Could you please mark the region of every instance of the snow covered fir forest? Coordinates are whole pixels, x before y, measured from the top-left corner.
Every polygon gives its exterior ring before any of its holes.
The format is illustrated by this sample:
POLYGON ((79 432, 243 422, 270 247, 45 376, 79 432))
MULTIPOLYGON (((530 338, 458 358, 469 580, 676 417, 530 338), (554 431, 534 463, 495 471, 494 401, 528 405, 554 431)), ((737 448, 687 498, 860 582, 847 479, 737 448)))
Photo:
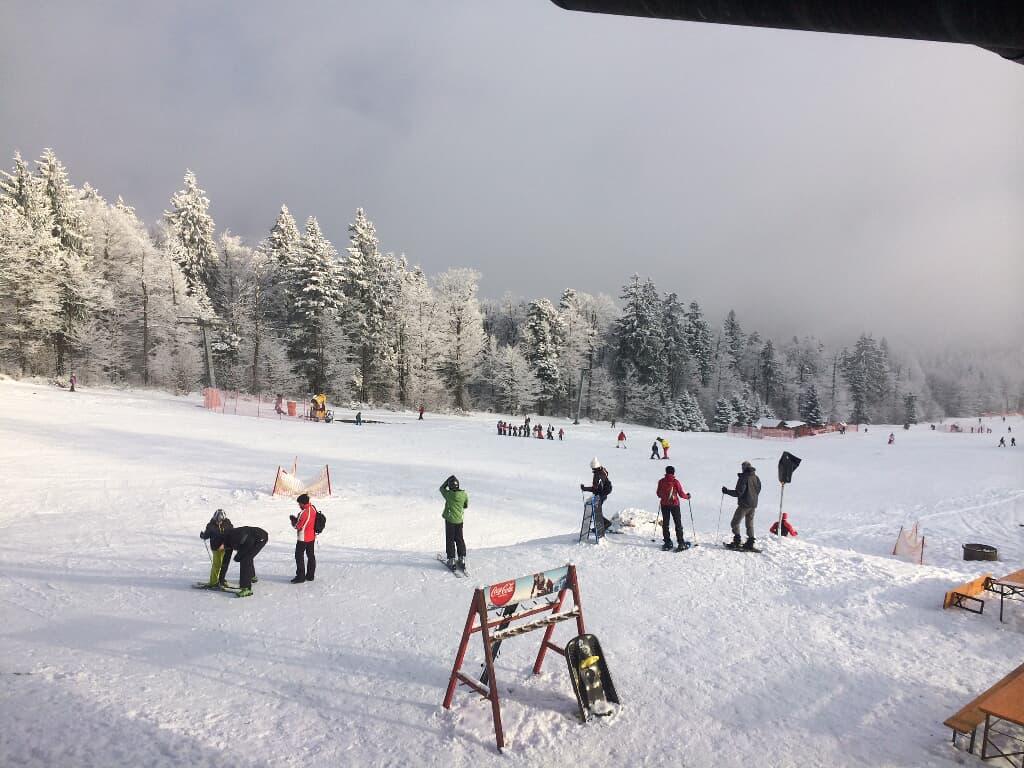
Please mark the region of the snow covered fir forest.
MULTIPOLYGON (((406 255, 384 250, 373 223, 362 209, 354 211, 346 245, 331 244, 313 214, 301 226, 285 204, 260 243, 248 243, 225 229, 218 234, 210 201, 190 170, 159 223, 144 223, 121 197, 112 202, 87 183, 76 186, 56 154, 47 148, 33 164, 17 154, 0 181, 0 361, 6 374, 67 379, 73 372, 83 383, 146 386, 187 393, 202 385, 205 373, 197 322, 209 327, 218 384, 244 392, 281 392, 295 397, 323 391, 336 401, 460 411, 485 410, 511 414, 582 415, 595 419, 620 419, 681 431, 723 430, 768 416, 807 422, 906 423, 1020 408, 1024 394, 1021 352, 961 349, 923 352, 888 345, 882 329, 870 329, 841 345, 829 345, 799 327, 784 338, 767 338, 742 318, 743 290, 738 291, 737 307, 721 319, 707 316, 696 297, 684 296, 679 286, 656 286, 651 280, 627 275, 618 299, 569 287, 548 297, 486 299, 478 296, 479 273, 459 266, 429 277, 406 255)), ((785 301, 821 286, 811 278, 785 301)))

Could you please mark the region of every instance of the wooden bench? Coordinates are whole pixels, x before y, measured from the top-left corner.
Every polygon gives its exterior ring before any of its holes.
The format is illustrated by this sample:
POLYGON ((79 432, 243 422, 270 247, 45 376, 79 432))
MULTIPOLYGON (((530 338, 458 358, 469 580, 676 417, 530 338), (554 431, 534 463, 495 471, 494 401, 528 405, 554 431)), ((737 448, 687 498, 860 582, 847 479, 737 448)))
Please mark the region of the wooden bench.
POLYGON ((1021 664, 991 687, 973 700, 954 715, 944 721, 944 725, 953 731, 953 741, 955 745, 957 734, 970 734, 970 741, 968 752, 973 752, 977 728, 985 721, 985 714, 980 707, 998 691, 1018 678, 1024 678, 1024 664, 1021 664))
POLYGON ((984 613, 984 600, 976 597, 984 592, 992 578, 992 574, 985 574, 973 580, 957 587, 945 593, 943 608, 957 607, 978 614, 984 613))

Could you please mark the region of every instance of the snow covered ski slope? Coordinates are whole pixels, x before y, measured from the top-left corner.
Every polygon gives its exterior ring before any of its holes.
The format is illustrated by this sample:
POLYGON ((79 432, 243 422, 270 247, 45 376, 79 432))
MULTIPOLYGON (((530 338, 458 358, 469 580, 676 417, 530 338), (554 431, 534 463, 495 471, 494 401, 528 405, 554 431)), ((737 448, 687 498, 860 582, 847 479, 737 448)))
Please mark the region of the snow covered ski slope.
MULTIPOLYGON (((384 424, 314 424, 206 413, 197 399, 111 389, 70 393, 39 384, 0 381, 0 766, 445 766, 493 765, 952 766, 975 761, 951 749, 942 721, 1024 659, 1024 603, 1010 604, 1002 626, 995 610, 980 616, 940 609, 944 590, 988 570, 1008 572, 1024 566, 1024 448, 995 448, 1008 423, 1019 436, 1024 423, 991 419, 992 436, 944 434, 919 424, 886 446, 889 428, 785 442, 755 441, 712 434, 671 434, 672 462, 695 507, 699 547, 669 556, 661 552, 654 491, 666 463, 647 459, 654 430, 625 425, 631 449, 615 449, 616 427, 550 422, 567 430, 566 442, 498 437, 492 416, 451 417, 364 411, 384 424), (582 725, 564 663, 551 659, 540 677, 529 675, 539 636, 508 639, 496 663, 508 744, 502 756, 495 751, 488 704, 461 687, 449 712, 440 706, 473 588, 571 562, 578 564, 587 630, 600 637, 623 707, 614 717, 582 725), (253 599, 190 588, 210 570, 200 531, 218 506, 237 524, 265 527, 271 541, 258 557, 253 599), (318 543, 317 581, 293 586, 294 500, 269 496, 277 467, 297 457, 301 471, 329 465, 336 495, 319 503, 330 521, 318 543), (743 556, 720 548, 732 508, 727 501, 718 527, 721 485, 731 485, 744 458, 755 464, 764 484, 756 523, 763 555, 743 556), (593 455, 608 467, 615 488, 604 509, 640 524, 599 544, 578 544, 582 495, 593 455), (470 497, 465 526, 471 579, 453 579, 435 560, 443 542, 439 483, 454 472, 470 497), (784 497, 798 539, 776 541, 765 533, 779 511, 775 464, 784 449, 804 459, 784 497), (900 525, 916 521, 927 536, 924 567, 889 556, 900 525), (977 565, 960 560, 962 542, 995 544, 1003 562, 977 565)), ((573 631, 563 623, 554 638, 564 643, 573 631)))

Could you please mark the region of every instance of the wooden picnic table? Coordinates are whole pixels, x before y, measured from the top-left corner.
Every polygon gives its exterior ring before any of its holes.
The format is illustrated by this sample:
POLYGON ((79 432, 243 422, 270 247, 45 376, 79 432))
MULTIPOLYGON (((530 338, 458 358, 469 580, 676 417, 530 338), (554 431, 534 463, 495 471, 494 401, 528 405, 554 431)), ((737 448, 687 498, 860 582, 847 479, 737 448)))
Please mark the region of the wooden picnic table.
POLYGON ((985 715, 985 723, 981 756, 983 760, 999 757, 1007 759, 1013 766, 1013 757, 1018 758, 1017 766, 1024 765, 1024 730, 1020 731, 1016 734, 998 729, 1000 721, 1012 724, 1018 728, 1024 729, 1024 676, 1018 676, 1001 687, 977 706, 985 715), (1005 736, 1008 740, 1007 744, 999 745, 992 742, 992 735, 1005 736), (1016 751, 1003 751, 1009 745, 1016 746, 1016 751))
POLYGON ((1000 622, 1003 622, 1003 615, 1004 603, 1007 598, 1014 599, 1024 599, 1024 570, 1019 570, 1000 578, 996 579, 990 579, 986 585, 986 590, 999 594, 1000 598, 1000 622))

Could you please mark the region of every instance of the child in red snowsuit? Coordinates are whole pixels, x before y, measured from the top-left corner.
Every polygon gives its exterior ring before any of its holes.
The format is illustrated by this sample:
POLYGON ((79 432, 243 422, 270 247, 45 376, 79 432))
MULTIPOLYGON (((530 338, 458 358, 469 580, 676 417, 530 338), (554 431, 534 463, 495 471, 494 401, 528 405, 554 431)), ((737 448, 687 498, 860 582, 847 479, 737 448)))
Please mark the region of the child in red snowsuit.
MULTIPOLYGON (((782 536, 791 536, 796 537, 797 533, 788 520, 788 513, 782 513, 782 536)), ((779 527, 778 520, 769 529, 770 533, 776 535, 778 534, 779 527)))

